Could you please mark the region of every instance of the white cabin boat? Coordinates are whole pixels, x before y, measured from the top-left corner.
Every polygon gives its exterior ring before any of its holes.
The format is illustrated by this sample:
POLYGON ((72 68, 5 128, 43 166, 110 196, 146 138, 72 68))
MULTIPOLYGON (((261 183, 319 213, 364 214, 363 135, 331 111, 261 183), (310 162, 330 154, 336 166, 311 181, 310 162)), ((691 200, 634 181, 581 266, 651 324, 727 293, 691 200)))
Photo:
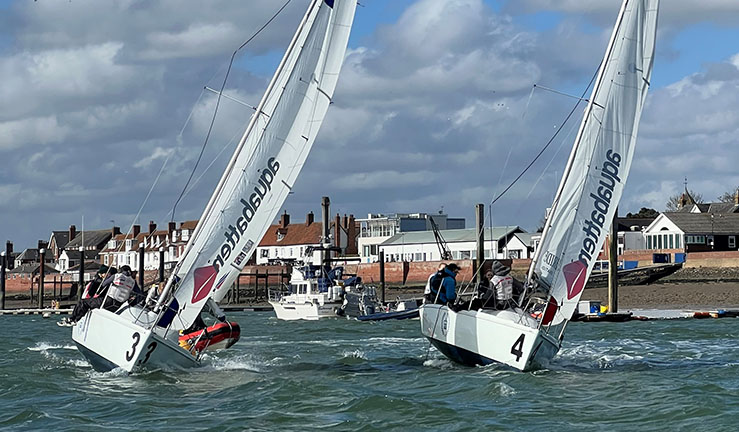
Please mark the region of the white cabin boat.
POLYGON ((341 280, 329 272, 325 273, 321 266, 311 265, 306 265, 299 267, 293 267, 288 291, 280 290, 269 290, 269 302, 273 307, 277 318, 283 320, 317 320, 321 318, 337 317, 340 312, 343 302, 345 286, 341 280))

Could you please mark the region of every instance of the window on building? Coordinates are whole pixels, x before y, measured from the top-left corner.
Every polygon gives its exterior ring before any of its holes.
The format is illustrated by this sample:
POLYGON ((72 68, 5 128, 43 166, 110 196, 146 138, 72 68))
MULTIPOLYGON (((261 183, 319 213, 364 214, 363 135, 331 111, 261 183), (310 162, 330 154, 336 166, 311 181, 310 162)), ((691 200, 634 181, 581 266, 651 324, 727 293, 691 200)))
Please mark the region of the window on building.
POLYGON ((736 248, 736 236, 729 236, 728 239, 728 246, 731 250, 732 249, 736 248))
POLYGON ((104 257, 104 263, 106 266, 109 265, 109 257, 110 256, 106 255, 104 257))
POLYGON ((674 238, 672 235, 668 235, 669 241, 669 248, 672 249, 674 248, 674 242, 673 244, 674 238))
POLYGON ((263 258, 268 258, 269 254, 269 250, 267 249, 262 249, 260 252, 260 257, 263 258))
POLYGON ((662 237, 663 236, 659 235, 657 237, 657 249, 662 249, 662 237))
POLYGON ((415 253, 414 256, 414 261, 422 261, 423 259, 424 258, 422 253, 415 253))
POLYGON ((364 246, 363 247, 363 256, 369 256, 370 254, 370 247, 366 245, 364 246))
POLYGON ((652 249, 652 238, 651 236, 647 236, 646 239, 647 243, 646 248, 648 249, 652 249))

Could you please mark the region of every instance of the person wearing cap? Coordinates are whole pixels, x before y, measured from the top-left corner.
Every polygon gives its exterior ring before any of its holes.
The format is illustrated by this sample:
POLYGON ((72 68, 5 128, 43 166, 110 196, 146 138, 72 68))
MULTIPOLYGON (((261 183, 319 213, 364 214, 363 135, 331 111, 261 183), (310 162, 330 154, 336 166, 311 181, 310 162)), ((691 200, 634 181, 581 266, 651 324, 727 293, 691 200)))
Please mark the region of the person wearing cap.
POLYGON ((107 274, 109 270, 109 267, 105 265, 101 265, 94 278, 86 286, 82 296, 83 299, 87 299, 95 297, 99 288, 107 274))
POLYGON ((504 264, 496 260, 493 264, 492 268, 493 276, 491 280, 491 284, 495 292, 496 305, 498 309, 505 309, 509 307, 512 299, 513 299, 513 279, 510 275, 510 267, 505 266, 504 264))
POLYGON ((460 272, 460 268, 456 263, 451 263, 446 265, 443 271, 443 278, 439 287, 436 291, 432 285, 432 294, 435 298, 435 302, 441 304, 452 304, 456 299, 456 275, 460 272))

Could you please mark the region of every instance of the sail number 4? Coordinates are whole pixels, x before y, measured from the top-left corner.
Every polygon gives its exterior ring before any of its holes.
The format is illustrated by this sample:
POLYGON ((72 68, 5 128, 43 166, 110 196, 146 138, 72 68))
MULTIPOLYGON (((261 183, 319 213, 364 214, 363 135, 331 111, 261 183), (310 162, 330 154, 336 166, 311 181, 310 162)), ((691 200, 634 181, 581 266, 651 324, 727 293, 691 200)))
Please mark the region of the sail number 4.
POLYGON ((522 356, 523 354, 523 345, 525 337, 525 334, 522 333, 517 340, 516 340, 511 348, 511 353, 516 356, 516 361, 518 362, 522 356))

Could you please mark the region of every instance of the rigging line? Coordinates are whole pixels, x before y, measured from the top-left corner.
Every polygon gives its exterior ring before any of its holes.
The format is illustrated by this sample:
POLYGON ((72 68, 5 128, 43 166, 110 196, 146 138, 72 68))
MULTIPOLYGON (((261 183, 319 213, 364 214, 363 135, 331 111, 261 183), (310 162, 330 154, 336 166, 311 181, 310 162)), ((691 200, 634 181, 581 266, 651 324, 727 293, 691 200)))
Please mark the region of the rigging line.
MULTIPOLYGON (((578 100, 552 137, 549 140, 546 144, 526 167, 509 185, 507 188, 491 201, 491 206, 507 193, 534 164, 555 139, 572 116, 581 102, 581 100, 578 100)), ((583 92, 583 97, 586 95, 588 90, 595 80, 600 69, 600 64, 585 90, 583 92)))
MULTIPOLYGON (((193 191, 202 178, 210 169, 214 164, 220 157, 226 149, 230 148, 235 139, 241 134, 241 130, 237 130, 233 137, 224 146, 205 169, 184 194, 183 197, 187 196, 187 195, 193 191)), ((166 215, 169 216, 170 212, 166 215)))
POLYGON ((171 221, 175 221, 176 208, 188 187, 199 164, 210 137, 217 115, 220 103, 222 98, 222 94, 226 84, 237 53, 261 33, 288 5, 293 0, 287 0, 267 22, 260 28, 237 49, 233 53, 218 95, 215 109, 204 141, 194 167, 183 189, 175 203, 172 210, 172 217, 171 221))

